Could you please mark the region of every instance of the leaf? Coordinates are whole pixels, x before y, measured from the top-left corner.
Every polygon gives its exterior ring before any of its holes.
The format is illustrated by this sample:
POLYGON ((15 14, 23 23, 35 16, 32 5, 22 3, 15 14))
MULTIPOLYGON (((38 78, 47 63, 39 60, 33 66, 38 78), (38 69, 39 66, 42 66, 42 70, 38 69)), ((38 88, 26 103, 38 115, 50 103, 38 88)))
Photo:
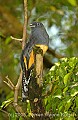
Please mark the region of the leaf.
POLYGON ((60 95, 55 95, 54 98, 59 98, 60 100, 62 96, 60 95))
POLYGON ((63 101, 59 103, 61 104, 58 105, 58 108, 59 112, 63 110, 61 109, 64 109, 65 102, 63 101))
POLYGON ((5 44, 9 44, 12 40, 11 37, 7 37, 5 43, 5 44))
POLYGON ((69 73, 65 75, 64 78, 64 84, 67 85, 69 78, 71 75, 71 73, 69 73))
POLYGON ((45 98, 44 100, 45 104, 45 107, 47 105, 48 99, 49 98, 45 98))
POLYGON ((77 96, 75 100, 76 102, 76 106, 78 109, 78 98, 77 96))
POLYGON ((75 88, 71 90, 71 96, 73 97, 77 95, 78 94, 78 90, 75 88))
POLYGON ((23 120, 24 119, 20 116, 19 120, 23 120))
POLYGON ((70 108, 72 101, 71 103, 71 99, 69 99, 66 104, 65 107, 65 111, 68 111, 69 107, 70 108))
POLYGON ((11 98, 7 100, 2 103, 1 108, 1 110, 4 106, 5 109, 7 106, 13 102, 14 98, 11 98))
POLYGON ((12 109, 11 108, 10 113, 9 120, 17 120, 17 116, 20 114, 17 113, 12 109))
POLYGON ((77 4, 76 0, 68 0, 69 3, 73 6, 77 6, 77 4))
POLYGON ((70 116, 72 115, 68 116, 67 118, 64 119, 67 120, 75 120, 74 116, 70 116))
POLYGON ((68 90, 68 86, 63 89, 63 91, 64 96, 67 90, 68 90))

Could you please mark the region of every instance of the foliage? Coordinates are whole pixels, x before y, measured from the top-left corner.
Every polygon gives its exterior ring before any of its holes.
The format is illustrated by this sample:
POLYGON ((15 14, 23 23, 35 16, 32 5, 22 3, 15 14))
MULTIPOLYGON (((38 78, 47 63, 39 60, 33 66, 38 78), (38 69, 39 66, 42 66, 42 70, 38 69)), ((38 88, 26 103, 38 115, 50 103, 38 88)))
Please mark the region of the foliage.
POLYGON ((62 59, 52 67, 48 73, 45 78, 44 85, 44 94, 48 94, 47 95, 44 100, 45 108, 49 115, 50 113, 51 117, 55 118, 55 120, 61 120, 59 119, 68 120, 76 120, 78 117, 78 58, 72 57, 74 58, 64 58, 62 59))
MULTIPOLYGON (((56 120, 76 120, 78 117, 78 58, 74 57, 72 58, 63 58, 53 66, 44 78, 43 93, 43 98, 45 110, 45 115, 50 117, 51 119, 54 118, 56 120)), ((31 106, 29 100, 27 103, 27 111, 26 111, 28 115, 27 115, 29 119, 31 115, 32 117, 33 115, 31 110, 31 106)), ((13 98, 8 99, 7 101, 3 102, 2 107, 3 108, 7 107, 13 100, 13 98)), ((11 114, 10 117, 13 116, 14 118, 14 120, 16 120, 17 117, 15 112, 11 110, 10 113, 11 114)), ((20 119, 22 119, 21 117, 20 119)))

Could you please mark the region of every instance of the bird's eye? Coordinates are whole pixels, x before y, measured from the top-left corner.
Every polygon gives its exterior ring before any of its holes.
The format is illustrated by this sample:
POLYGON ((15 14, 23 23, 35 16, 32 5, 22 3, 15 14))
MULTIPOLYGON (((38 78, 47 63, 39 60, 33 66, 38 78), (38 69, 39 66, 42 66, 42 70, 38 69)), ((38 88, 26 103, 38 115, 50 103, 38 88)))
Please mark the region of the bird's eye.
POLYGON ((37 23, 37 26, 41 25, 39 24, 41 23, 37 23))

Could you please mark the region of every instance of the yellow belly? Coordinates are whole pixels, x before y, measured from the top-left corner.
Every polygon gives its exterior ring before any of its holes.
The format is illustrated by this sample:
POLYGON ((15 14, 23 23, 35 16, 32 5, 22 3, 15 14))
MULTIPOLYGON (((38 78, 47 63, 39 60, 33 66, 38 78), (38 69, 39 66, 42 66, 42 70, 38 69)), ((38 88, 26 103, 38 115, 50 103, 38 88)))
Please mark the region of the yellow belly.
MULTIPOLYGON (((34 58, 33 49, 31 53, 30 52, 30 57, 29 61, 28 68, 30 68, 34 62, 34 58)), ((43 56, 45 54, 48 48, 48 46, 42 45, 36 45, 36 46, 41 48, 43 51, 43 56)))

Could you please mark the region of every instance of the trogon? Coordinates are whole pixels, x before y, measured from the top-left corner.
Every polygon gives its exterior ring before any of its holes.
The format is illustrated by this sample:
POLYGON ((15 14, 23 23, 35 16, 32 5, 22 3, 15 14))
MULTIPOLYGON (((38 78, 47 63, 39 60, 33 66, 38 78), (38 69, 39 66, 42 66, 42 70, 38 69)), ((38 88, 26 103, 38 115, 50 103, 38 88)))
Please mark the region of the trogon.
POLYGON ((23 52, 22 50, 21 60, 22 74, 22 101, 25 101, 27 99, 28 95, 28 90, 29 86, 28 88, 31 78, 31 72, 33 68, 34 62, 33 47, 36 46, 40 47, 43 51, 43 53, 44 55, 46 51, 47 51, 49 43, 49 37, 45 29, 43 24, 39 22, 32 22, 34 23, 30 24, 31 30, 31 32, 29 40, 26 44, 26 47, 25 45, 23 52))

